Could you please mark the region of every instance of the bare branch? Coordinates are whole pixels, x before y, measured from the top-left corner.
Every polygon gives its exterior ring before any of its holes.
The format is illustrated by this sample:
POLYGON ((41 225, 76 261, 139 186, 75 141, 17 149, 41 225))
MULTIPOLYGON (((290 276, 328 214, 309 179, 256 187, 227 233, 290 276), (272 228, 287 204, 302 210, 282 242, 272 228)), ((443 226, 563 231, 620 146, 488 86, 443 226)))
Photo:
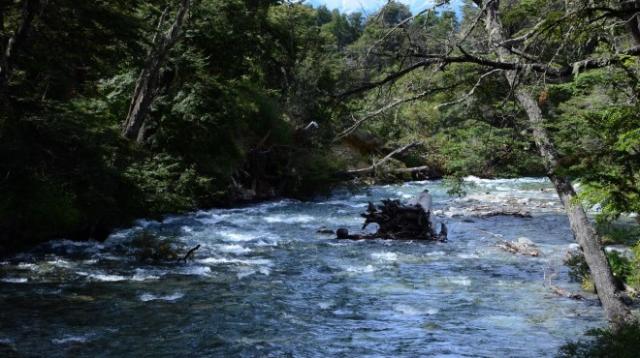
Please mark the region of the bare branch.
POLYGON ((476 90, 480 85, 482 83, 483 79, 495 73, 502 71, 503 70, 498 69, 494 69, 492 70, 487 72, 481 75, 476 83, 468 93, 456 100, 455 101, 447 102, 440 104, 434 108, 439 109, 443 107, 461 103, 468 99, 474 94, 476 90))
POLYGON ((507 70, 518 70, 531 71, 541 73, 551 78, 563 79, 575 74, 577 70, 584 70, 601 68, 620 63, 627 56, 636 56, 640 55, 640 45, 627 49, 609 57, 586 59, 565 65, 559 68, 547 64, 536 62, 511 62, 487 59, 467 52, 460 46, 457 48, 464 54, 460 56, 428 55, 420 55, 424 60, 416 62, 410 66, 388 75, 381 80, 362 84, 360 86, 342 93, 336 97, 343 99, 352 95, 360 93, 394 82, 415 70, 437 64, 445 65, 456 63, 472 63, 496 69, 507 70))
POLYGON ((369 167, 352 170, 347 171, 348 174, 353 175, 358 175, 375 172, 379 166, 391 159, 395 156, 403 153, 410 149, 415 147, 421 144, 420 142, 412 142, 391 152, 379 161, 375 162, 369 167))
POLYGON ((382 107, 374 111, 367 114, 359 119, 354 118, 354 123, 348 128, 337 135, 333 142, 338 141, 346 137, 351 134, 361 126, 366 121, 382 114, 402 104, 415 101, 425 97, 429 95, 453 89, 463 82, 459 82, 449 86, 432 88, 415 95, 407 98, 397 99, 382 107))
POLYGON ((161 33, 161 30, 170 7, 166 7, 160 17, 158 23, 157 27, 156 32, 152 40, 152 44, 156 44, 161 33))

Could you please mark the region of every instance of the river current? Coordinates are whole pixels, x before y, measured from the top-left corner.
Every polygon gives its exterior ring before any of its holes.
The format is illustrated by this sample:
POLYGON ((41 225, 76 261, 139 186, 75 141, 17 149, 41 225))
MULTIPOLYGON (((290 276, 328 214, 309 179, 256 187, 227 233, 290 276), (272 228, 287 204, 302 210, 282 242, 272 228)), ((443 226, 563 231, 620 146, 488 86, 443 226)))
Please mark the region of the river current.
POLYGON ((579 291, 579 285, 570 281, 562 260, 573 241, 568 222, 549 183, 543 179, 487 180, 468 178, 474 185, 462 199, 448 196, 440 182, 415 182, 398 185, 375 186, 355 191, 338 190, 329 197, 309 202, 283 200, 234 209, 201 211, 158 221, 139 221, 134 227, 116 232, 104 243, 55 241, 0 263, 0 356, 153 357, 206 356, 275 357, 552 357, 564 342, 581 337, 586 329, 604 325, 601 308, 593 296, 579 302, 556 296, 546 287, 550 282, 571 291, 579 291), (390 198, 407 200, 427 187, 434 196, 434 221, 448 224, 449 242, 340 241, 316 231, 321 227, 359 231, 367 202, 390 198), (143 230, 189 248, 201 245, 189 262, 143 263, 131 252, 130 241, 143 230), (524 236, 534 242, 543 253, 538 257, 517 256, 495 246, 499 240, 515 240, 524 236), (514 205, 532 212, 533 218, 502 216, 480 218, 473 215, 480 205, 490 209, 514 205))

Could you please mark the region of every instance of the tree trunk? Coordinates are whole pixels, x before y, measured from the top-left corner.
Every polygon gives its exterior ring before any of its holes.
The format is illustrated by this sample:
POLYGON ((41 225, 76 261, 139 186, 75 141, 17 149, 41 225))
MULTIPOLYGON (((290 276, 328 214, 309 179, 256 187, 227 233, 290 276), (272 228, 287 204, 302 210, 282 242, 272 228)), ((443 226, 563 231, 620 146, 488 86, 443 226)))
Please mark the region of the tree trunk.
MULTIPOLYGON (((515 89, 515 97, 527 114, 533 133, 533 137, 544 163, 548 176, 553 184, 562 202, 568 217, 572 231, 577 241, 583 250, 586 261, 590 269, 598 295, 602 303, 607 318, 614 327, 618 327, 631 319, 631 314, 618 291, 605 254, 599 239, 583 208, 569 179, 557 174, 559 168, 558 157, 555 147, 544 125, 544 120, 542 112, 534 96, 525 87, 517 87, 517 73, 513 71, 506 71, 506 77, 511 87, 515 89)), ((486 4, 485 24, 493 47, 501 61, 507 60, 510 56, 509 50, 497 44, 504 42, 505 38, 501 21, 499 17, 499 0, 489 0, 486 4)))
MULTIPOLYGON (((182 0, 181 4, 172 27, 164 34, 157 34, 154 39, 153 44, 144 67, 141 72, 136 84, 126 119, 123 127, 122 134, 126 139, 135 140, 140 144, 144 139, 143 124, 150 107, 157 95, 160 73, 160 71, 165 62, 170 50, 177 42, 182 33, 182 28, 191 4, 191 0, 182 0)), ((161 17, 158 26, 158 31, 160 31, 166 12, 161 17)))
MULTIPOLYGON (((8 82, 11 76, 13 68, 13 63, 17 52, 24 42, 30 29, 38 8, 40 4, 38 0, 24 0, 22 3, 21 20, 13 35, 6 40, 0 36, 0 98, 6 99, 7 88, 8 82)), ((4 8, 0 8, 0 34, 4 29, 4 8)))
POLYGON ((626 19, 626 24, 629 31, 636 45, 640 45, 640 22, 639 18, 640 14, 636 13, 637 4, 637 0, 635 3, 631 2, 627 2, 622 4, 622 9, 627 11, 631 15, 626 19))

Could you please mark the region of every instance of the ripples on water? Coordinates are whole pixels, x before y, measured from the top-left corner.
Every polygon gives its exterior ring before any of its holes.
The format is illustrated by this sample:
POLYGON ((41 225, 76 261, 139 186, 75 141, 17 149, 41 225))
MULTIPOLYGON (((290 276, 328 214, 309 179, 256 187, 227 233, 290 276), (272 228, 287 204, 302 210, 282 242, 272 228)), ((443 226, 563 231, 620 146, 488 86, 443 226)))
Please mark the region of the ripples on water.
POLYGON ((37 250, 0 263, 0 353, 33 356, 274 356, 315 357, 344 356, 534 357, 553 356, 559 346, 590 328, 602 324, 600 308, 592 300, 573 301, 553 296, 543 286, 543 273, 554 274, 554 283, 575 291, 578 285, 569 282, 562 258, 572 240, 567 222, 548 183, 538 179, 499 180, 474 180, 478 185, 463 199, 448 198, 439 182, 422 182, 372 187, 356 193, 338 191, 329 198, 307 203, 286 200, 237 209, 202 211, 190 215, 168 218, 162 222, 140 221, 135 227, 115 233, 106 243, 57 241, 37 250), (393 242, 389 241, 341 242, 315 232, 321 227, 345 227, 357 232, 367 203, 385 198, 408 198, 427 187, 434 195, 434 209, 439 210, 435 221, 445 221, 449 227, 449 243, 393 242), (194 261, 184 264, 141 264, 123 253, 132 235, 143 229, 168 237, 175 237, 189 247, 201 244, 194 261), (454 216, 473 204, 499 204, 509 200, 524 203, 535 215, 530 219, 499 217, 483 219, 454 216), (495 248, 496 234, 510 240, 525 236, 539 245, 544 254, 538 258, 514 256, 495 248))

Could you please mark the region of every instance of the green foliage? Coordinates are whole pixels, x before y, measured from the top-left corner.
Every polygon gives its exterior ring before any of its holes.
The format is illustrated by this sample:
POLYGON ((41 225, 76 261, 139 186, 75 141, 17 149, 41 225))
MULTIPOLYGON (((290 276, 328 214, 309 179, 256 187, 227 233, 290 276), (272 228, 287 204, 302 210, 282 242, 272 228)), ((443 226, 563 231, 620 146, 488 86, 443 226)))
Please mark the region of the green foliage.
POLYGON ((630 323, 616 330, 609 329, 609 328, 595 329, 586 333, 587 338, 565 344, 558 353, 558 357, 569 358, 577 358, 581 357, 588 358, 610 357, 623 358, 635 358, 640 350, 640 323, 630 323))
POLYGON ((640 240, 633 246, 632 250, 633 254, 633 258, 630 263, 630 273, 627 279, 627 283, 633 288, 637 291, 640 290, 640 240))
POLYGON ((552 86, 549 93, 552 100, 549 109, 558 113, 551 126, 555 133, 558 146, 563 155, 566 173, 580 179, 582 184, 581 193, 583 199, 593 204, 598 204, 603 208, 597 217, 600 222, 616 220, 622 213, 639 212, 640 187, 638 183, 639 158, 636 151, 640 148, 640 138, 637 127, 638 117, 638 104, 630 104, 629 94, 619 90, 620 83, 626 82, 626 72, 619 70, 597 70, 578 74, 572 82, 557 86, 552 86))
POLYGON ((211 179, 199 176, 193 167, 185 167, 183 161, 165 154, 158 154, 141 163, 135 163, 126 170, 125 176, 134 183, 142 192, 149 214, 154 215, 170 212, 179 212, 196 208, 202 195, 209 195, 211 188, 211 179))
POLYGON ((605 221, 597 223, 596 228, 603 244, 618 244, 632 246, 640 241, 640 226, 633 222, 627 220, 625 221, 609 222, 605 221))
POLYGON ((443 184, 446 189, 447 187, 447 194, 451 196, 463 197, 467 194, 467 190, 471 188, 475 187, 475 183, 471 182, 465 182, 463 177, 456 176, 446 176, 443 180, 443 184))
POLYGON ((573 282, 583 282, 590 279, 590 271, 585 259, 584 255, 580 252, 575 251, 569 253, 565 258, 564 263, 569 269, 569 276, 573 282))
MULTIPOLYGON (((624 284, 628 284, 633 287, 637 287, 638 277, 640 277, 640 267, 637 254, 631 260, 616 251, 607 252, 607 257, 613 276, 620 285, 624 284)), ((594 292, 594 286, 590 271, 584 256, 581 252, 576 251, 568 254, 563 263, 569 268, 569 276, 573 282, 580 282, 584 290, 594 292)))
POLYGON ((623 256, 616 251, 612 251, 607 254, 608 261, 614 276, 620 282, 625 282, 631 274, 632 270, 631 263, 629 259, 623 256))
MULTIPOLYGON (((169 28, 176 4, 168 1, 132 1, 112 0, 97 2, 49 1, 37 15, 24 45, 20 47, 9 86, 9 99, 0 101, 0 249, 15 249, 55 237, 103 239, 113 227, 127 224, 130 219, 234 202, 237 187, 251 188, 256 199, 277 195, 304 196, 328 188, 342 163, 329 155, 328 138, 332 130, 329 92, 334 90, 340 74, 339 51, 359 36, 362 18, 333 12, 324 22, 322 12, 303 5, 280 5, 277 1, 209 0, 193 2, 184 36, 173 49, 160 73, 158 94, 147 119, 148 141, 139 147, 120 138, 120 128, 129 108, 131 95, 165 6, 170 9, 161 29, 169 28), (307 137, 298 130, 313 120, 320 124, 321 131, 307 137)), ((19 3, 3 5, 7 29, 16 28, 21 15, 19 3)))

